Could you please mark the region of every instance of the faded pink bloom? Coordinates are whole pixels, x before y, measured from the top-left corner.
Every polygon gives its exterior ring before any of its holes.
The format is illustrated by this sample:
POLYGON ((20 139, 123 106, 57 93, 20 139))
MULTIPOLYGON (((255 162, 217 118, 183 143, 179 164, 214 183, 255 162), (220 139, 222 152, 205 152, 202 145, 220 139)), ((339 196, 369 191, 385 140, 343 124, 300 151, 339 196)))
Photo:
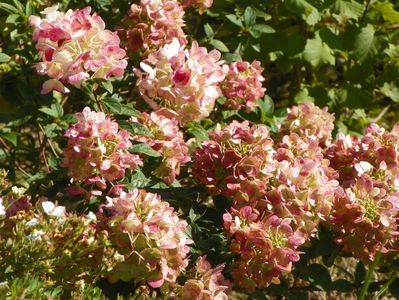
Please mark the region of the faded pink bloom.
POLYGON ((116 33, 106 30, 103 20, 95 14, 90 15, 91 8, 87 7, 81 10, 68 10, 66 13, 58 12, 58 5, 45 9, 42 13, 45 17, 31 16, 29 19, 31 25, 34 29, 33 34, 33 39, 42 61, 36 65, 37 72, 41 75, 46 75, 51 78, 43 84, 42 94, 55 90, 61 92, 66 92, 70 91, 63 84, 69 83, 77 87, 84 81, 89 78, 102 78, 106 79, 113 76, 121 77, 127 65, 127 61, 125 58, 125 51, 119 47, 119 39, 116 33))
POLYGON ((239 210, 232 208, 231 213, 227 213, 223 216, 224 224, 227 234, 232 240, 230 247, 233 252, 240 256, 235 262, 232 275, 236 284, 240 287, 253 292, 256 288, 263 288, 267 286, 271 283, 278 283, 280 275, 284 272, 290 272, 293 263, 298 261, 300 252, 296 249, 306 241, 302 234, 298 231, 294 231, 290 225, 291 221, 289 218, 284 219, 280 218, 275 215, 262 215, 257 211, 250 207, 244 207, 239 210))
POLYGON ((130 154, 127 150, 132 145, 130 141, 130 134, 124 130, 119 130, 118 125, 102 112, 91 111, 89 107, 85 107, 83 111, 76 114, 78 122, 67 129, 65 135, 68 139, 68 144, 64 151, 63 166, 68 169, 68 175, 75 180, 79 181, 83 181, 87 184, 92 184, 101 190, 106 187, 106 181, 114 181, 123 178, 127 168, 134 170, 138 165, 142 165, 142 162, 138 156, 134 154, 130 154))
POLYGON ((108 225, 113 245, 122 257, 120 262, 111 272, 109 277, 112 282, 120 279, 127 281, 134 280, 147 282, 153 288, 160 287, 165 281, 174 282, 179 274, 186 268, 188 263, 186 257, 190 251, 188 245, 193 242, 187 238, 185 231, 188 223, 179 219, 173 208, 166 202, 162 201, 159 195, 145 192, 136 189, 128 193, 122 192, 118 198, 108 198, 108 203, 105 209, 107 213, 104 217, 108 225))
POLYGON ((309 102, 305 102, 289 109, 286 121, 282 124, 281 133, 284 134, 296 133, 302 138, 307 138, 318 141, 321 147, 327 146, 331 143, 332 137, 332 131, 334 128, 334 116, 328 112, 326 107, 322 109, 309 102))
POLYGON ((398 228, 399 206, 399 192, 391 193, 387 190, 378 186, 366 173, 358 178, 351 187, 346 189, 344 194, 337 198, 335 202, 331 221, 338 234, 337 242, 343 245, 345 251, 349 252, 357 258, 369 260, 373 260, 376 252, 380 251, 384 253, 394 250, 397 251, 398 228))
POLYGON ((193 299, 198 300, 225 300, 229 299, 227 292, 230 287, 230 283, 225 279, 222 273, 224 265, 219 265, 214 268, 212 268, 210 263, 207 261, 205 256, 203 256, 198 258, 193 269, 188 274, 188 279, 177 293, 177 297, 173 297, 174 299, 189 300, 193 299))
POLYGON ((135 68, 135 72, 138 78, 137 85, 141 94, 146 102, 150 105, 152 109, 157 110, 161 107, 165 107, 170 109, 175 112, 177 120, 181 123, 197 121, 208 116, 214 107, 216 99, 222 94, 219 85, 223 80, 227 71, 225 67, 220 65, 224 62, 219 60, 221 55, 216 49, 208 53, 205 47, 199 47, 197 43, 193 41, 191 49, 185 49, 176 38, 171 43, 164 46, 159 50, 150 54, 140 65, 143 72, 135 68))
POLYGON ((229 66, 229 70, 224 81, 221 86, 223 94, 227 99, 224 104, 226 106, 233 109, 238 109, 245 108, 248 113, 258 106, 258 100, 263 98, 266 89, 262 87, 262 83, 265 79, 261 74, 263 71, 259 61, 255 61, 251 63, 244 61, 234 62, 229 66))
POLYGON ((134 118, 133 121, 142 123, 151 132, 151 136, 134 136, 135 140, 148 144, 154 150, 160 153, 162 157, 162 161, 161 163, 153 173, 163 179, 166 183, 171 184, 175 181, 176 176, 180 174, 180 167, 181 167, 191 160, 188 154, 188 148, 183 138, 183 134, 179 131, 178 122, 174 117, 174 114, 164 109, 149 114, 143 113, 143 118, 140 119, 134 118))
POLYGON ((136 52, 143 48, 150 51, 156 50, 166 44, 171 43, 174 38, 178 39, 181 44, 186 44, 186 36, 182 29, 186 25, 183 19, 184 15, 184 9, 176 0, 141 0, 139 4, 132 4, 128 16, 124 19, 124 23, 128 26, 126 30, 121 30, 120 33, 125 41, 127 50, 132 52, 136 52))
POLYGON ((199 182, 207 186, 212 193, 221 193, 232 197, 234 202, 245 202, 264 195, 265 187, 274 170, 274 161, 271 159, 274 152, 273 146, 273 142, 269 136, 269 131, 265 126, 261 125, 250 127, 247 121, 240 123, 235 121, 222 130, 218 129, 210 133, 211 141, 203 142, 201 147, 194 152, 192 172, 194 178, 199 182))

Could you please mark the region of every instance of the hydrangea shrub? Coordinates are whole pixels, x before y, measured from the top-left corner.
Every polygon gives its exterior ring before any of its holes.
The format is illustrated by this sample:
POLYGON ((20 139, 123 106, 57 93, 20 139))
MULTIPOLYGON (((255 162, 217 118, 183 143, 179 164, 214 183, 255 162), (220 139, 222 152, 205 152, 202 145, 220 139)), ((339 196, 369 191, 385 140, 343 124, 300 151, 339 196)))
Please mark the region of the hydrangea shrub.
MULTIPOLYGON (((321 80, 311 72, 329 73, 321 64, 335 62, 340 77, 351 80, 382 45, 371 24, 361 26, 355 44, 364 44, 372 33, 375 44, 352 50, 346 56, 339 30, 354 28, 354 20, 365 22, 381 14, 374 22, 392 22, 391 31, 399 20, 395 5, 378 1, 364 5, 353 1, 327 6, 308 1, 244 5, 235 1, 189 0, 91 1, 86 7, 74 0, 65 2, 8 0, 0 5, 0 19, 4 18, 5 43, 0 43, 0 77, 11 90, 17 90, 23 101, 12 106, 2 93, 3 86, 0 82, 0 270, 0 294, 9 299, 173 299, 187 300, 268 299, 311 299, 319 297, 373 299, 399 296, 399 123, 387 129, 389 105, 367 124, 355 124, 344 117, 350 111, 356 120, 364 111, 349 106, 345 99, 362 94, 360 81, 343 91, 336 84, 324 92, 322 86, 312 87, 311 82, 321 80), (291 31, 292 48, 284 52, 277 50, 285 40, 278 39, 291 31), (302 41, 292 17, 299 14, 303 20, 299 30, 314 38, 302 41), (276 81, 282 92, 291 84, 294 96, 276 97, 276 81), (226 39, 234 32, 231 26, 239 27, 238 42, 226 39), (315 31, 314 26, 327 18, 332 25, 315 31), (274 72, 281 67, 287 72, 276 78, 274 72), (282 25, 278 32, 270 26, 271 22, 282 25), (8 79, 16 77, 15 89, 8 79), (295 53, 300 43, 304 53, 295 53), (304 70, 308 83, 301 82, 304 70), (333 48, 341 51, 332 58, 333 48), (319 10, 328 14, 322 20, 319 10)), ((378 93, 397 100, 394 81, 378 86, 378 93)), ((397 55, 393 44, 380 55, 397 55)), ((376 73, 395 72, 375 64, 376 73)), ((336 82, 334 78, 324 78, 325 83, 336 82)))

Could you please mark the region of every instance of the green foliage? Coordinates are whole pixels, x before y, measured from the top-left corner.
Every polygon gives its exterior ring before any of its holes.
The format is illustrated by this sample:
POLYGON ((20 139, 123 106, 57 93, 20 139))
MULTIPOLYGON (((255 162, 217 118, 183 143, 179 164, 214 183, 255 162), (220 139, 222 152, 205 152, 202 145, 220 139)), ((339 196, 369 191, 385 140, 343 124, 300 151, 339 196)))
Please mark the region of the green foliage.
MULTIPOLYGON (((354 109, 361 108, 366 111, 369 122, 386 106, 397 107, 398 96, 397 87, 399 83, 397 74, 398 56, 397 48, 398 38, 398 30, 393 24, 398 21, 399 12, 393 3, 385 1, 330 0, 326 1, 298 0, 264 2, 260 1, 234 1, 222 0, 215 4, 210 10, 207 17, 201 21, 207 26, 204 30, 206 37, 223 41, 228 49, 233 49, 231 53, 224 54, 227 61, 241 57, 260 60, 266 68, 268 95, 275 101, 277 108, 291 103, 305 101, 313 101, 320 105, 328 105, 338 119, 345 123, 349 121, 354 109)), ((364 127, 356 125, 352 128, 341 128, 344 132, 361 132, 364 127)), ((392 125, 391 120, 384 120, 388 125, 392 125)))
MULTIPOLYGON (((211 119, 185 125, 185 139, 195 138, 190 145, 191 150, 209 138, 208 132, 217 122, 226 123, 233 119, 248 120, 267 124, 273 133, 277 131, 279 121, 285 117, 286 107, 297 102, 312 101, 321 106, 327 106, 335 115, 339 131, 358 134, 372 121, 378 121, 388 127, 397 121, 399 104, 399 5, 395 1, 319 0, 252 1, 246 0, 214 0, 214 5, 202 15, 188 11, 185 30, 192 39, 198 40, 209 48, 221 51, 226 62, 241 60, 260 60, 265 69, 267 94, 260 102, 256 112, 216 111, 211 119)), ((73 88, 68 96, 57 94, 41 95, 40 91, 44 78, 36 75, 33 64, 39 60, 32 41, 28 17, 57 2, 63 9, 90 6, 106 20, 107 28, 116 29, 129 8, 130 1, 110 0, 68 0, 58 1, 30 0, 24 1, 6 0, 0 3, 0 152, 0 167, 9 170, 8 179, 16 185, 26 187, 35 202, 42 194, 66 203, 78 211, 85 211, 93 206, 98 209, 98 198, 87 204, 64 193, 70 181, 61 165, 63 148, 66 142, 63 136, 66 128, 75 121, 74 113, 89 103, 98 110, 102 110, 118 121, 119 126, 134 135, 153 135, 141 123, 127 121, 130 117, 142 118, 140 111, 144 103, 133 90, 136 80, 131 71, 131 65, 138 65, 139 59, 133 56, 128 74, 122 80, 90 81, 81 90, 73 88)), ((158 193, 173 206, 188 223, 188 234, 197 247, 191 251, 193 258, 206 254, 212 263, 230 262, 234 259, 227 249, 228 242, 222 232, 222 216, 230 204, 223 196, 216 196, 213 202, 202 187, 185 187, 187 176, 169 186, 153 176, 152 171, 159 162, 159 153, 144 143, 136 143, 128 150, 146 157, 146 165, 127 176, 122 182, 130 189, 137 187, 158 193)), ((342 271, 349 260, 336 244, 332 233, 323 231, 301 250, 305 251, 291 276, 284 277, 280 285, 273 285, 252 295, 256 299, 263 299, 271 295, 293 299, 306 299, 308 291, 356 294, 366 279, 367 271, 363 262, 356 262, 349 275, 342 271), (305 283, 308 290, 298 292, 298 281, 305 283)), ((0 293, 7 295, 5 299, 56 299, 65 292, 66 283, 53 284, 53 280, 60 274, 51 273, 50 279, 37 270, 48 270, 48 249, 36 248, 32 242, 21 239, 20 243, 0 243, 0 293), (31 266, 27 275, 5 267, 4 259, 17 265, 31 266)), ((94 282, 106 271, 102 269, 93 280, 93 286, 82 287, 82 291, 68 292, 73 299, 107 299, 94 282)), ((79 271, 60 249, 51 249, 51 267, 68 264, 74 276, 79 271)), ((380 272, 381 281, 375 281, 375 291, 380 290, 388 281, 387 276, 398 274, 399 264, 387 264, 388 274, 380 272)), ((395 278, 385 289, 399 299, 399 279, 395 278)), ((112 298, 125 288, 133 299, 139 299, 130 292, 135 287, 130 282, 128 288, 116 286, 110 289, 112 298)), ((64 246, 80 253, 73 244, 79 237, 74 235, 64 246)))

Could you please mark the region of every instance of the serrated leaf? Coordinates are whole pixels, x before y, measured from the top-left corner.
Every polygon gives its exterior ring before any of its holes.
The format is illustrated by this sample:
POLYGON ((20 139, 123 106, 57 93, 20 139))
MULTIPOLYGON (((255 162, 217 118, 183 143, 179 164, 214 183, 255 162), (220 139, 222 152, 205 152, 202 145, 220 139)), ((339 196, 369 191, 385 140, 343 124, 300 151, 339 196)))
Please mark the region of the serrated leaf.
POLYGON ((314 25, 319 21, 321 17, 317 9, 312 5, 306 1, 304 0, 285 0, 284 2, 287 9, 292 12, 300 15, 305 22, 309 25, 314 25))
POLYGON ((364 5, 361 4, 353 0, 335 0, 331 7, 332 12, 333 12, 342 16, 349 19, 357 19, 362 15, 365 8, 364 5))
POLYGON ((54 103, 56 104, 52 104, 50 108, 48 107, 43 107, 38 110, 54 118, 60 118, 63 116, 64 112, 63 108, 62 107, 59 103, 54 103))
POLYGON ((247 7, 244 12, 244 24, 249 27, 254 25, 256 22, 256 16, 255 11, 251 8, 253 7, 247 7))
POLYGON ((133 116, 138 118, 142 118, 142 116, 137 110, 132 107, 131 106, 120 103, 121 102, 116 99, 112 98, 107 98, 101 101, 104 104, 106 112, 111 114, 115 114, 125 116, 133 116))
POLYGON ((142 135, 147 136, 151 136, 151 132, 143 125, 142 124, 137 122, 119 121, 119 127, 128 131, 134 136, 142 135))
POLYGON ((241 20, 238 16, 231 14, 227 15, 226 14, 226 18, 231 22, 236 25, 240 27, 243 27, 243 24, 241 20))
POLYGON ((214 32, 211 26, 207 23, 204 26, 204 31, 207 37, 212 39, 214 35, 214 32))
POLYGON ((373 25, 367 23, 367 26, 361 28, 354 41, 354 45, 353 49, 351 53, 355 58, 357 58, 360 63, 364 63, 368 59, 373 57, 378 54, 378 41, 375 35, 375 31, 373 25))
POLYGON ((10 61, 11 57, 4 53, 0 53, 0 63, 4 63, 10 61))
POLYGON ((227 46, 221 41, 219 40, 214 39, 210 41, 210 44, 217 49, 223 52, 229 52, 229 50, 227 46))
POLYGON ((57 124, 53 123, 52 124, 48 124, 44 127, 45 133, 45 135, 49 138, 53 138, 57 136, 59 134, 56 132, 60 130, 60 128, 57 124))
POLYGON ((387 2, 376 2, 374 6, 374 9, 381 13, 381 14, 385 21, 389 22, 390 23, 395 24, 399 23, 399 12, 395 11, 395 9, 393 3, 387 2))
POLYGON ((382 94, 388 97, 394 101, 395 102, 399 102, 399 89, 395 83, 393 82, 385 82, 384 84, 379 90, 382 94))
POLYGON ((140 144, 135 144, 131 147, 129 148, 129 152, 134 153, 139 153, 144 154, 151 157, 158 157, 162 155, 158 152, 152 149, 148 144, 144 143, 138 143, 140 144))
POLYGON ((102 87, 109 93, 112 94, 113 92, 113 86, 111 81, 105 80, 107 81, 103 81, 102 83, 102 87))
POLYGON ((333 51, 329 48, 327 44, 322 41, 319 35, 315 35, 317 36, 313 39, 308 39, 303 53, 303 58, 311 64, 315 68, 322 64, 331 64, 331 65, 335 64, 335 59, 333 51))

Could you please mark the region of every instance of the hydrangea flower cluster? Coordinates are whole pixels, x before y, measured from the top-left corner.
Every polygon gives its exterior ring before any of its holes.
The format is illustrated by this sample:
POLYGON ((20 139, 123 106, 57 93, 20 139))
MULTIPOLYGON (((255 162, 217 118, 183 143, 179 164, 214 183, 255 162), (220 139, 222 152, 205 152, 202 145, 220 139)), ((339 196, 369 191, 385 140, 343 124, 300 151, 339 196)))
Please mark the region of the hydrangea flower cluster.
POLYGON ((162 286, 164 282, 175 282, 177 277, 187 266, 188 262, 186 257, 189 252, 188 246, 191 242, 185 234, 187 223, 179 219, 173 208, 166 202, 162 201, 159 195, 145 192, 136 189, 129 193, 123 192, 116 198, 108 198, 108 203, 105 209, 104 219, 108 225, 113 244, 119 254, 119 262, 109 275, 111 281, 123 280, 128 281, 133 279, 138 282, 147 282, 151 287, 156 288, 162 286))
POLYGON ((219 51, 213 50, 208 53, 205 47, 199 47, 198 42, 193 42, 190 49, 186 49, 176 38, 171 43, 167 44, 159 50, 150 54, 140 65, 143 72, 135 68, 135 72, 138 78, 137 84, 141 94, 146 102, 150 105, 152 109, 157 110, 161 107, 165 107, 175 112, 177 120, 181 123, 197 121, 208 116, 214 107, 216 99, 221 95, 220 84, 224 79, 227 70, 227 66, 220 66, 223 62, 219 60, 221 55, 219 51))
POLYGON ((216 194, 221 193, 232 198, 234 203, 247 203, 261 198, 264 194, 268 180, 273 174, 275 168, 272 157, 274 153, 273 144, 273 140, 270 138, 268 129, 264 125, 250 126, 248 121, 242 122, 242 123, 235 121, 222 130, 218 128, 210 134, 211 141, 202 142, 202 147, 196 150, 193 154, 193 162, 192 173, 194 178, 199 182, 207 186, 212 194, 216 194))
POLYGON ((231 213, 227 213, 223 216, 225 228, 228 236, 232 239, 231 244, 231 250, 240 256, 235 263, 232 275, 236 284, 243 288, 253 291, 257 288, 266 287, 270 282, 277 283, 282 272, 290 272, 293 263, 298 261, 300 252, 296 249, 306 241, 301 232, 293 230, 290 225, 291 219, 282 219, 275 215, 267 215, 261 214, 256 210, 247 205, 239 210, 233 208, 231 213))
POLYGON ((151 132, 151 136, 142 135, 133 137, 138 141, 148 144, 154 150, 160 153, 162 157, 162 161, 159 167, 154 170, 154 174, 163 179, 166 183, 171 184, 175 181, 176 176, 180 174, 180 167, 190 161, 190 158, 188 154, 188 148, 183 138, 183 134, 179 131, 178 122, 170 111, 163 109, 149 114, 143 113, 143 118, 132 118, 132 120, 143 124, 151 132))
POLYGON ((186 44, 186 36, 182 29, 186 25, 183 19, 184 13, 184 9, 176 0, 141 0, 139 4, 132 4, 128 15, 123 22, 127 25, 127 30, 121 30, 120 33, 125 41, 127 51, 136 52, 143 48, 151 51, 171 42, 175 38, 179 40, 182 44, 186 44))
POLYGON ((352 253, 355 257, 372 260, 377 252, 398 251, 396 242, 398 234, 399 202, 399 167, 398 163, 399 153, 398 149, 399 143, 399 125, 397 125, 389 132, 375 124, 371 124, 363 137, 347 136, 340 134, 334 144, 330 145, 326 154, 340 174, 341 184, 346 190, 337 197, 333 208, 332 223, 338 233, 338 242, 343 244, 345 250, 352 253))
POLYGON ((207 261, 205 256, 203 256, 198 258, 190 271, 186 275, 187 279, 184 284, 174 287, 172 291, 168 291, 168 299, 191 300, 191 299, 202 300, 225 300, 229 299, 228 295, 228 291, 231 285, 229 281, 225 279, 222 273, 224 266, 223 264, 219 265, 214 268, 212 268, 211 264, 207 261))
POLYGON ((127 168, 133 170, 138 166, 143 164, 138 155, 128 153, 127 149, 132 145, 130 140, 132 136, 125 130, 119 130, 118 123, 112 121, 110 117, 101 112, 91 111, 89 107, 85 107, 82 112, 76 113, 77 123, 68 128, 65 135, 68 139, 68 144, 64 151, 63 166, 68 169, 68 175, 74 180, 88 184, 95 184, 97 188, 104 189, 106 186, 106 181, 114 181, 123 178, 127 168))
POLYGON ((322 109, 310 102, 305 102, 288 109, 287 117, 280 130, 281 134, 286 135, 286 134, 295 133, 302 137, 306 137, 313 140, 317 140, 321 146, 327 146, 331 143, 332 137, 332 132, 334 128, 334 116, 328 112, 327 107, 323 108, 322 109))
POLYGON ((69 83, 77 87, 79 87, 83 81, 89 78, 102 78, 106 79, 113 76, 122 76, 127 65, 127 61, 125 58, 125 51, 119 47, 120 40, 117 34, 105 29, 105 25, 102 19, 95 14, 91 15, 91 8, 87 7, 81 10, 69 10, 65 13, 58 11, 58 4, 43 11, 44 18, 36 16, 31 16, 29 20, 31 25, 34 29, 33 34, 33 39, 36 43, 36 47, 43 62, 36 64, 36 69, 39 74, 51 77, 43 84, 42 93, 47 93, 53 90, 61 92, 69 92, 63 83, 69 83))
POLYGON ((224 103, 224 105, 235 110, 245 108, 248 113, 258 106, 258 100, 264 97, 265 91, 266 89, 262 87, 262 83, 265 79, 262 75, 263 69, 259 61, 255 61, 251 63, 244 61, 230 63, 229 70, 224 81, 221 86, 223 94, 227 99, 224 103))
MULTIPOLYGON (((193 158, 192 176, 200 183, 206 185, 212 194, 223 194, 232 200, 233 206, 230 213, 226 215, 225 220, 233 220, 233 225, 228 222, 226 226, 228 236, 232 237, 234 233, 229 233, 230 226, 240 226, 236 224, 252 224, 252 217, 256 219, 255 224, 262 223, 277 219, 285 224, 283 228, 289 227, 292 232, 301 237, 301 243, 293 246, 293 250, 312 236, 321 222, 329 218, 337 193, 342 192, 338 180, 338 173, 330 167, 328 159, 324 158, 324 150, 320 146, 326 141, 325 136, 331 136, 331 132, 316 136, 312 132, 323 132, 315 124, 312 131, 302 129, 310 124, 308 119, 302 118, 295 124, 290 126, 293 121, 289 119, 283 126, 288 129, 292 127, 292 132, 284 130, 275 142, 270 138, 267 128, 261 125, 249 126, 248 122, 239 123, 235 121, 221 130, 217 128, 210 135, 210 141, 203 142, 201 147, 194 151, 193 158)), ((284 268, 275 268, 269 273, 265 271, 269 265, 263 270, 256 269, 264 261, 268 262, 268 251, 262 250, 263 245, 251 240, 247 247, 256 253, 246 257, 247 248, 236 243, 234 238, 231 245, 231 250, 241 257, 236 261, 237 271, 234 276, 236 283, 245 288, 263 287, 272 282, 276 281, 284 268), (263 278, 257 278, 258 274, 269 274, 263 278), (255 269, 247 269, 253 263, 255 269), (248 270, 241 274, 239 270, 248 270)), ((279 252, 279 259, 287 263, 285 271, 291 268, 287 265, 292 263, 289 252, 279 252)), ((294 107, 291 111, 299 111, 312 105, 303 104, 298 107, 294 107)), ((314 110, 315 116, 308 112, 308 117, 316 118, 321 111, 314 110)), ((243 229, 246 235, 251 229, 243 229)), ((325 128, 325 122, 318 125, 325 128)), ((259 225, 247 225, 251 228, 259 225)))

